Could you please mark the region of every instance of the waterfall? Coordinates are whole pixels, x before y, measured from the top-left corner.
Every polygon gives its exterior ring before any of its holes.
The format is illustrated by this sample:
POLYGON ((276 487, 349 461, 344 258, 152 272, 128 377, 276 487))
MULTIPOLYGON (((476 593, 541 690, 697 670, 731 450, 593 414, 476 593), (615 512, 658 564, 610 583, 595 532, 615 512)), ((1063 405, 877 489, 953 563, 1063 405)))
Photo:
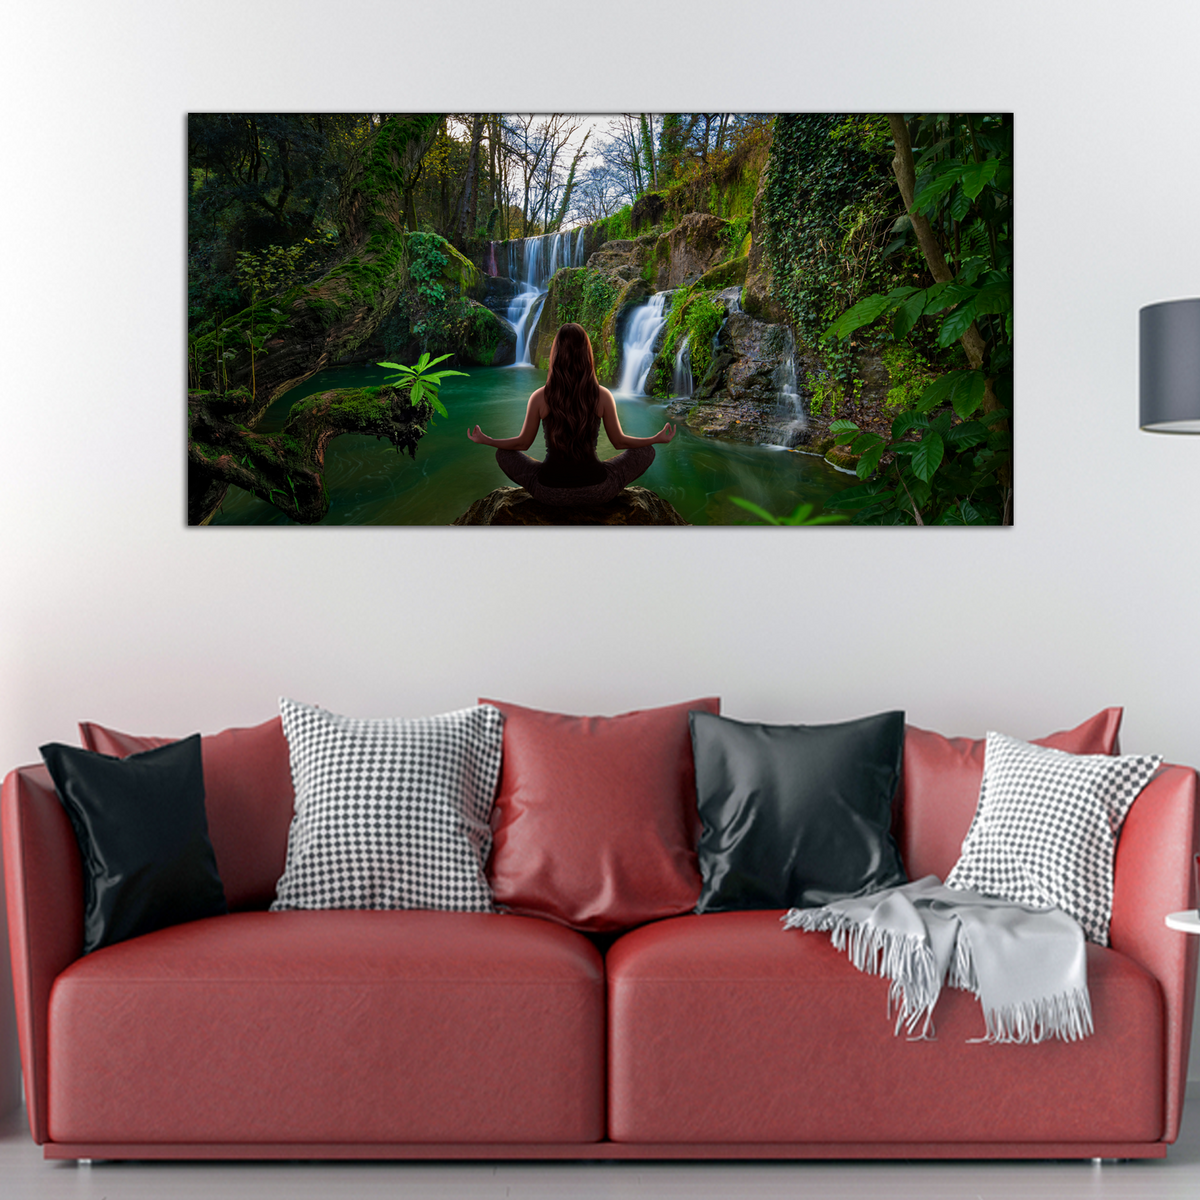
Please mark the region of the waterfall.
POLYGON ((573 257, 572 236, 575 235, 578 246, 582 247, 582 227, 577 231, 570 230, 523 239, 509 240, 508 245, 508 276, 516 285, 516 291, 505 314, 517 333, 514 365, 533 365, 531 354, 533 336, 547 294, 550 279, 559 269, 572 265, 573 257))
POLYGON ((689 346, 689 334, 683 338, 676 354, 673 376, 672 392, 675 397, 686 398, 691 396, 693 389, 693 379, 689 346))
POLYGON ((622 371, 617 390, 624 394, 645 394, 645 386, 654 357, 655 343, 666 323, 663 311, 666 296, 666 292, 658 292, 651 296, 647 303, 636 308, 629 318, 622 347, 622 371))
POLYGON ((807 415, 799 392, 794 358, 795 344, 791 330, 784 326, 785 332, 783 357, 774 374, 774 379, 777 389, 776 408, 783 431, 783 445, 791 447, 797 433, 807 428, 807 415))
POLYGON ((520 239, 521 255, 518 263, 517 242, 511 240, 508 245, 508 275, 518 286, 505 315, 516 331, 516 341, 514 363, 518 365, 533 365, 530 353, 531 334, 536 327, 536 317, 529 319, 536 304, 546 293, 542 286, 545 280, 542 271, 542 253, 544 237, 520 239))
POLYGON ((572 266, 581 267, 585 265, 585 257, 584 253, 586 238, 586 226, 578 226, 575 232, 575 242, 572 255, 572 266))

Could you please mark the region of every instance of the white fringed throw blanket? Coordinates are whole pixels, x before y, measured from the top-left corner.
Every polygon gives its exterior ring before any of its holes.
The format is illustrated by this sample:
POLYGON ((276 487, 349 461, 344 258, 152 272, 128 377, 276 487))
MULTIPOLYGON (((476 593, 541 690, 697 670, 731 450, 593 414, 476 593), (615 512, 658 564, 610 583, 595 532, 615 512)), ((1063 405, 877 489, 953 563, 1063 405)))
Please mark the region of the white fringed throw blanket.
POLYGON ((932 1015, 943 984, 971 991, 981 1001, 987 1032, 979 1041, 994 1043, 1037 1043, 1052 1037, 1070 1041, 1090 1035, 1093 1027, 1086 973, 1086 951, 1081 926, 1059 909, 1037 911, 970 891, 947 888, 933 875, 918 881, 855 898, 841 899, 819 908, 790 910, 783 919, 783 928, 830 932, 833 947, 846 951, 857 969, 890 978, 889 1013, 896 1012, 896 1034, 903 1026, 910 1036, 927 1039, 933 1036, 932 1015))

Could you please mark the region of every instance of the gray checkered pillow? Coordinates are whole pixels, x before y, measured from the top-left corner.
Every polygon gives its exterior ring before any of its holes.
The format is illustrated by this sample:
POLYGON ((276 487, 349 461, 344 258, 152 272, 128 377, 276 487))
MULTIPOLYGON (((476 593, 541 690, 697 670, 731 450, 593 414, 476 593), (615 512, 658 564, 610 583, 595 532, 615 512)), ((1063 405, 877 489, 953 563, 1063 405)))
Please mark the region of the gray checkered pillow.
POLYGON ((295 789, 295 812, 290 829, 285 870, 270 909, 434 909, 454 911, 491 911, 494 903, 483 870, 491 848, 490 814, 501 762, 503 714, 488 704, 428 718, 357 720, 281 698, 280 703, 295 789))
POLYGON ((1079 922, 1089 940, 1107 946, 1112 903, 1114 853, 1120 829, 1135 798, 1163 763, 1158 756, 1075 755, 988 732, 980 799, 959 860, 945 881, 949 887, 972 890, 1038 909, 1060 908, 1079 922))

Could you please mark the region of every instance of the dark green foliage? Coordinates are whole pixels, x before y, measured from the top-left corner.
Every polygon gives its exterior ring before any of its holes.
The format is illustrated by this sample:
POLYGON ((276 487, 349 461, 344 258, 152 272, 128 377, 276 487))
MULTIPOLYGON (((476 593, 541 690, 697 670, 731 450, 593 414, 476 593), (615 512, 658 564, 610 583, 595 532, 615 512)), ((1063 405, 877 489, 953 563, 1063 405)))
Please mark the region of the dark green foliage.
MULTIPOLYGON (((911 275, 916 264, 911 257, 884 256, 886 236, 903 208, 889 164, 889 151, 855 135, 855 121, 844 114, 784 114, 776 117, 763 197, 764 239, 778 297, 802 339, 814 348, 829 322, 865 294, 895 285, 903 275, 911 275)), ((825 351, 826 364, 844 386, 852 385, 855 370, 850 347, 832 346, 825 351)))
POLYGON ((955 278, 925 287, 902 286, 861 298, 826 329, 825 338, 845 340, 868 325, 901 343, 918 337, 949 353, 974 326, 977 367, 948 370, 925 383, 908 410, 893 421, 891 442, 848 421, 834 423, 837 439, 859 457, 856 470, 865 483, 838 496, 836 506, 854 510, 855 522, 887 523, 996 524, 1009 517, 1013 346, 1011 216, 1011 119, 1005 114, 943 114, 909 121, 916 175, 913 209, 928 218, 955 278), (875 476, 886 454, 889 465, 875 476))
POLYGON ((201 332, 251 300, 235 279, 235 256, 238 252, 306 246, 292 262, 295 278, 312 278, 323 269, 336 242, 335 218, 339 190, 356 152, 371 129, 367 115, 273 114, 191 114, 188 120, 189 328, 201 332))
POLYGON ((662 346, 656 359, 657 378, 656 394, 666 394, 670 391, 675 356, 683 340, 687 337, 693 377, 697 384, 702 380, 712 361, 713 342, 725 318, 725 307, 715 299, 714 292, 693 285, 676 293, 669 312, 662 346))

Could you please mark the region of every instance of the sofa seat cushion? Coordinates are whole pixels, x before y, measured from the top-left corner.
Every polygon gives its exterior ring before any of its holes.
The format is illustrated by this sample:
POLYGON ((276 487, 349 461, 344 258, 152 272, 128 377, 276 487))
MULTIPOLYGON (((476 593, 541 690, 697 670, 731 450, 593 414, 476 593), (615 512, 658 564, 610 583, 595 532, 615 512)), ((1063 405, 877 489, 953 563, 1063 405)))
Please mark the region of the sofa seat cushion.
POLYGON ((910 1041, 894 1035, 887 1009, 888 981, 858 972, 825 934, 781 932, 782 910, 686 915, 641 928, 620 938, 608 951, 610 1066, 609 1136, 624 1142, 1005 1142, 1150 1141, 1162 1138, 1164 1117, 1163 1016, 1159 984, 1130 958, 1094 945, 1086 947, 1096 1035, 1075 1043, 1053 1041, 1031 1046, 970 1044, 985 1031, 979 1003, 969 993, 944 988, 935 1013, 936 1041, 910 1041))
POLYGON ((604 1136, 604 992, 602 960, 586 937, 550 922, 502 914, 343 910, 232 914, 163 930, 101 950, 72 964, 54 983, 49 1012, 49 1134, 54 1141, 227 1143, 588 1142, 604 1136))

